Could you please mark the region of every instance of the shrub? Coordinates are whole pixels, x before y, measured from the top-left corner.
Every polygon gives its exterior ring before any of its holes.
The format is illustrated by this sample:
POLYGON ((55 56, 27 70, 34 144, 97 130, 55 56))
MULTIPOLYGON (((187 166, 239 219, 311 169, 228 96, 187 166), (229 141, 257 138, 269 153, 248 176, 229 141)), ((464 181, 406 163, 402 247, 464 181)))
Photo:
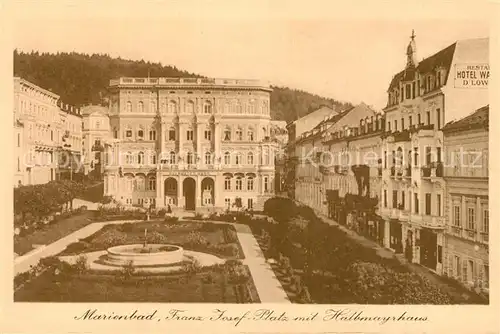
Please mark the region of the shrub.
POLYGON ((297 215, 298 211, 296 206, 292 199, 279 197, 275 197, 267 200, 264 204, 264 213, 279 222, 286 222, 297 215))
POLYGON ((65 252, 70 253, 79 253, 87 251, 90 246, 90 245, 88 242, 84 241, 77 241, 79 242, 72 243, 67 246, 65 250, 65 252))
POLYGON ((101 203, 103 204, 107 204, 111 203, 113 198, 111 197, 113 196, 103 196, 102 200, 101 198, 101 203))
POLYGON ((83 255, 78 257, 74 265, 73 266, 74 270, 79 274, 83 274, 87 272, 89 270, 89 266, 87 257, 83 255))
POLYGON ((167 210, 163 208, 159 210, 158 209, 157 215, 160 217, 165 217, 165 216, 167 212, 167 210))
POLYGON ((210 247, 212 250, 224 256, 237 257, 239 257, 240 253, 238 246, 235 244, 218 244, 220 245, 215 245, 210 247))
POLYGON ((168 242, 168 238, 162 234, 156 231, 152 231, 152 232, 147 234, 147 237, 148 243, 155 244, 161 244, 166 243, 168 242))
POLYGON ((199 230, 199 231, 206 232, 213 232, 217 231, 219 227, 215 224, 210 222, 205 222, 204 224, 203 222, 199 230))
POLYGON ((226 228, 222 231, 224 231, 224 236, 226 243, 231 243, 238 242, 238 239, 236 231, 233 228, 232 230, 232 226, 227 228, 226 228))
POLYGON ((122 268, 118 273, 118 274, 120 278, 127 279, 131 278, 134 274, 136 269, 134 265, 132 260, 129 260, 126 265, 122 267, 122 268))
POLYGON ((311 303, 312 302, 311 297, 309 291, 307 287, 303 287, 301 290, 301 292, 299 294, 299 302, 305 304, 311 303))
POLYGON ((124 232, 118 231, 113 225, 113 228, 111 228, 105 231, 93 239, 93 243, 108 248, 112 246, 118 245, 126 243, 127 237, 127 236, 124 232))
POLYGON ((203 215, 200 213, 195 213, 195 216, 191 219, 197 220, 201 220, 203 219, 203 215))
POLYGON ((187 244, 193 246, 197 246, 201 245, 204 246, 208 244, 208 242, 205 237, 203 237, 200 233, 196 231, 191 231, 187 237, 187 244))

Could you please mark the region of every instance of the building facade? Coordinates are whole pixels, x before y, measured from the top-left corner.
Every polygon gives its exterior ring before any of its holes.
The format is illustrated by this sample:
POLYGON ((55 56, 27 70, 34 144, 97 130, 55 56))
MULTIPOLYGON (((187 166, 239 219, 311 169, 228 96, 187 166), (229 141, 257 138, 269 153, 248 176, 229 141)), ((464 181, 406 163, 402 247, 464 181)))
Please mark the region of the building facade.
POLYGON ((444 149, 446 153, 446 167, 444 171, 444 177, 447 185, 445 195, 445 214, 446 218, 444 264, 444 273, 470 288, 485 292, 489 292, 489 198, 488 194, 489 166, 489 105, 460 120, 448 124, 443 128, 444 138, 444 149))
POLYGON ((179 208, 188 210, 258 209, 274 193, 274 155, 277 144, 270 138, 270 87, 256 81, 227 79, 171 78, 121 78, 110 81, 110 96, 109 119, 111 139, 106 145, 106 160, 104 169, 105 193, 126 205, 131 205, 179 208))
POLYGON ((15 154, 14 185, 42 184, 58 178, 60 168, 65 166, 58 161, 61 156, 67 156, 78 155, 81 148, 81 117, 78 109, 61 103, 58 95, 33 84, 21 78, 14 77, 14 136, 15 154))
POLYGON ((455 80, 455 69, 464 64, 488 64, 488 39, 459 41, 425 59, 418 61, 416 55, 416 44, 414 34, 407 48, 407 63, 405 69, 394 76, 389 86, 387 106, 384 110, 386 123, 382 143, 383 159, 381 196, 383 204, 380 208, 379 213, 390 227, 389 247, 398 253, 403 253, 409 261, 421 264, 442 275, 444 265, 443 250, 445 239, 445 182, 443 176, 443 136, 442 129, 445 124, 461 117, 467 111, 463 109, 472 104, 483 105, 487 104, 487 89, 473 88, 464 89, 457 86, 455 80))

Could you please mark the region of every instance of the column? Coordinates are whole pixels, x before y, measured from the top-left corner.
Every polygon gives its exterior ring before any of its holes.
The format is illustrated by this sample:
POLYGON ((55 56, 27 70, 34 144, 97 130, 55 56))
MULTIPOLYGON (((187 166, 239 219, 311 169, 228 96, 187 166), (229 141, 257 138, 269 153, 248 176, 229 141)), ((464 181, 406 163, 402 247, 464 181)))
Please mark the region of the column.
POLYGON ((198 174, 196 177, 195 194, 195 209, 203 205, 201 198, 202 197, 201 195, 202 191, 201 178, 198 174))
POLYGON ((461 198, 461 205, 460 224, 462 228, 467 228, 466 221, 466 214, 467 214, 466 210, 466 205, 465 196, 462 195, 461 198))
POLYGON ((183 189, 183 185, 182 181, 183 181, 181 176, 178 176, 178 183, 177 187, 178 191, 177 196, 177 206, 180 208, 184 208, 184 202, 183 189))
POLYGON ((163 181, 161 176, 161 172, 158 170, 157 169, 156 176, 156 200, 155 198, 156 203, 156 207, 162 207, 165 205, 164 198, 165 198, 164 194, 163 185, 163 181))

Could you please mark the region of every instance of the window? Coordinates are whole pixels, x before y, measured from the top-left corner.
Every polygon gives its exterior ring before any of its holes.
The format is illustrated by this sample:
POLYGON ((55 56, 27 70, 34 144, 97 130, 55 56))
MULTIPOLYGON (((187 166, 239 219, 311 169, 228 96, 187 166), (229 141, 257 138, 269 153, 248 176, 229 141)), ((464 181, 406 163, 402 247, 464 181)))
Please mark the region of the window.
POLYGON ((155 113, 156 113, 156 102, 154 101, 153 100, 150 104, 150 112, 155 113))
POLYGON ((421 123, 421 116, 422 115, 418 114, 418 125, 422 124, 421 123))
POLYGON ((149 140, 151 141, 155 141, 156 139, 156 131, 154 130, 150 130, 149 133, 149 140))
POLYGON ((206 152, 205 155, 205 164, 207 165, 211 164, 211 154, 210 152, 206 152))
POLYGON ((152 152, 150 156, 150 159, 152 160, 150 160, 153 165, 157 164, 156 163, 156 156, 155 152, 152 152))
POLYGON ((416 96, 416 84, 414 81, 412 84, 412 98, 415 98, 416 96))
POLYGON ((386 209, 388 204, 386 203, 388 202, 387 199, 387 190, 384 190, 384 206, 386 209))
POLYGON ((17 161, 17 171, 20 172, 20 159, 18 156, 17 161))
POLYGON ((242 141, 243 139, 243 132, 241 128, 238 128, 236 131, 236 136, 237 140, 242 141))
POLYGON ((414 193, 414 211, 417 215, 419 212, 419 203, 418 194, 416 193, 414 193))
POLYGON ((100 121, 96 121, 95 126, 96 129, 100 129, 100 121))
POLYGON ((414 147, 414 165, 417 166, 418 166, 419 156, 418 151, 418 147, 414 147))
POLYGON ((247 208, 249 209, 253 209, 253 200, 254 199, 250 198, 249 197, 248 202, 247 208))
POLYGON ((393 190, 392 199, 392 206, 393 208, 397 208, 398 195, 398 191, 397 190, 393 190))
POLYGON ((461 275, 461 264, 460 266, 461 261, 460 257, 456 256, 454 258, 454 274, 455 278, 459 278, 461 275))
POLYGON ((468 282, 472 282, 474 277, 475 277, 475 268, 474 261, 472 260, 468 260, 467 263, 467 280, 468 282))
MULTIPOLYGON (((18 133, 17 136, 17 147, 20 147, 20 143, 21 139, 20 133, 18 133)), ((54 132, 51 132, 51 136, 53 133, 54 132)))
POLYGON ((410 99, 411 97, 411 93, 412 93, 411 89, 410 84, 406 84, 405 91, 406 95, 405 97, 406 99, 410 99))
POLYGON ((225 198, 224 200, 226 208, 230 209, 228 208, 230 208, 230 204, 231 202, 230 198, 225 198))
POLYGON ((212 112, 212 107, 210 103, 211 102, 207 102, 204 106, 204 113, 207 114, 211 114, 212 112))
POLYGON ((171 164, 175 164, 176 160, 175 152, 171 151, 169 155, 169 163, 171 164))
POLYGON ((144 105, 142 101, 141 100, 138 104, 138 112, 140 113, 144 112, 144 105))
POLYGON ((441 162, 442 157, 441 156, 441 151, 442 153, 441 149, 442 151, 441 147, 437 147, 437 162, 441 162))
POLYGON ((442 198, 441 200, 441 194, 437 194, 437 204, 436 202, 437 208, 437 215, 440 216, 442 215, 441 208, 441 204, 442 206, 441 202, 442 198))
POLYGON ((132 163, 133 157, 132 159, 132 154, 131 152, 127 152, 125 158, 126 156, 126 164, 132 164, 132 163))
POLYGON ((398 127, 397 120, 394 120, 394 131, 397 132, 398 131, 398 127))
POLYGON ((441 115, 440 108, 438 108, 436 109, 437 123, 437 128, 438 130, 441 129, 441 115))
POLYGON ((386 170, 387 166, 387 151, 384 151, 384 167, 386 170))
POLYGON ((138 155, 138 164, 144 164, 144 154, 143 152, 139 152, 138 155))
POLYGON ((136 190, 140 191, 144 191, 145 181, 144 183, 144 178, 142 177, 138 177, 136 180, 136 190))
POLYGON ((482 232, 485 233, 489 233, 489 210, 483 210, 483 217, 482 232))
POLYGON ((189 165, 193 164, 193 156, 192 152, 188 152, 187 155, 187 164, 189 165))
POLYGON ((401 191, 401 204, 403 210, 405 207, 405 192, 403 191, 401 191))
POLYGON ((430 111, 427 111, 427 125, 430 125, 431 123, 431 118, 430 111))
POLYGON ((425 212, 426 215, 431 215, 431 195, 430 193, 426 193, 425 196, 425 201, 426 205, 425 212))
POLYGON ((132 112, 132 104, 129 100, 126 105, 126 111, 130 113, 132 112))
POLYGON ((231 178, 228 176, 226 176, 224 180, 224 189, 227 190, 231 190, 231 178))
POLYGON ((231 130, 228 128, 227 127, 224 131, 224 141, 230 141, 231 139, 231 130))
POLYGON ((186 135, 188 141, 192 141, 194 136, 194 134, 193 130, 187 130, 186 135))
POLYGON ((210 142, 211 138, 211 130, 205 130, 204 132, 204 136, 205 140, 209 140, 210 142))
POLYGON ((460 207, 459 205, 455 205, 454 207, 453 214, 453 220, 454 226, 459 227, 461 227, 460 207))
POLYGON ((116 127, 113 132, 113 136, 115 139, 118 138, 118 130, 117 132, 116 127))
POLYGON ((231 163, 230 154, 229 152, 225 152, 224 155, 224 163, 225 165, 229 165, 231 163))
POLYGON ((156 190, 156 178, 149 178, 148 185, 148 189, 151 190, 156 190))
POLYGON ((242 190, 242 179, 241 177, 237 177, 236 180, 236 190, 242 190))
POLYGON ((409 116, 409 127, 412 127, 412 116, 409 116))
POLYGON ((170 128, 169 131, 168 136, 168 140, 171 141, 175 141, 176 139, 176 132, 174 128, 170 128))
POLYGON ((167 112, 173 114, 177 112, 177 105, 175 101, 171 101, 168 103, 167 112))
POLYGON ((254 161, 254 157, 252 152, 249 152, 247 155, 247 164, 252 165, 253 165, 254 161))
POLYGON ((264 178, 264 192, 268 192, 269 184, 269 180, 267 176, 265 177, 264 178))
POLYGON ((254 141, 254 131, 252 130, 248 130, 247 137, 248 135, 248 140, 250 141, 254 141))
POLYGON ((401 129, 402 131, 406 129, 405 128, 404 118, 401 118, 401 129))
POLYGON ((252 191, 254 190, 254 181, 253 177, 249 177, 247 180, 247 190, 252 191))
POLYGON ((475 230, 475 209, 471 207, 469 207, 467 211, 467 229, 471 230, 475 230))
POLYGON ((390 132, 391 132, 391 124, 388 120, 387 125, 387 131, 390 132))
POLYGON ((241 153, 237 153, 237 154, 235 158, 235 163, 236 165, 240 165, 242 162, 242 157, 241 153))
POLYGON ((137 134, 139 139, 142 139, 144 136, 144 130, 140 129, 137 134))

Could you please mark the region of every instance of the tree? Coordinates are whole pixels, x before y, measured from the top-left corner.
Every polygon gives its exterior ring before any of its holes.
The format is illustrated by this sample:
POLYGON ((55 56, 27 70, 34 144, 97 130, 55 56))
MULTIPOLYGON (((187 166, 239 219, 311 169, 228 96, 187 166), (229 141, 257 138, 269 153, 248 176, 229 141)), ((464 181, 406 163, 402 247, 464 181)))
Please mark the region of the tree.
POLYGON ((291 199, 287 198, 277 197, 269 199, 264 203, 264 213, 272 218, 278 222, 288 222, 292 218, 297 216, 298 212, 297 208, 295 204, 291 199))

